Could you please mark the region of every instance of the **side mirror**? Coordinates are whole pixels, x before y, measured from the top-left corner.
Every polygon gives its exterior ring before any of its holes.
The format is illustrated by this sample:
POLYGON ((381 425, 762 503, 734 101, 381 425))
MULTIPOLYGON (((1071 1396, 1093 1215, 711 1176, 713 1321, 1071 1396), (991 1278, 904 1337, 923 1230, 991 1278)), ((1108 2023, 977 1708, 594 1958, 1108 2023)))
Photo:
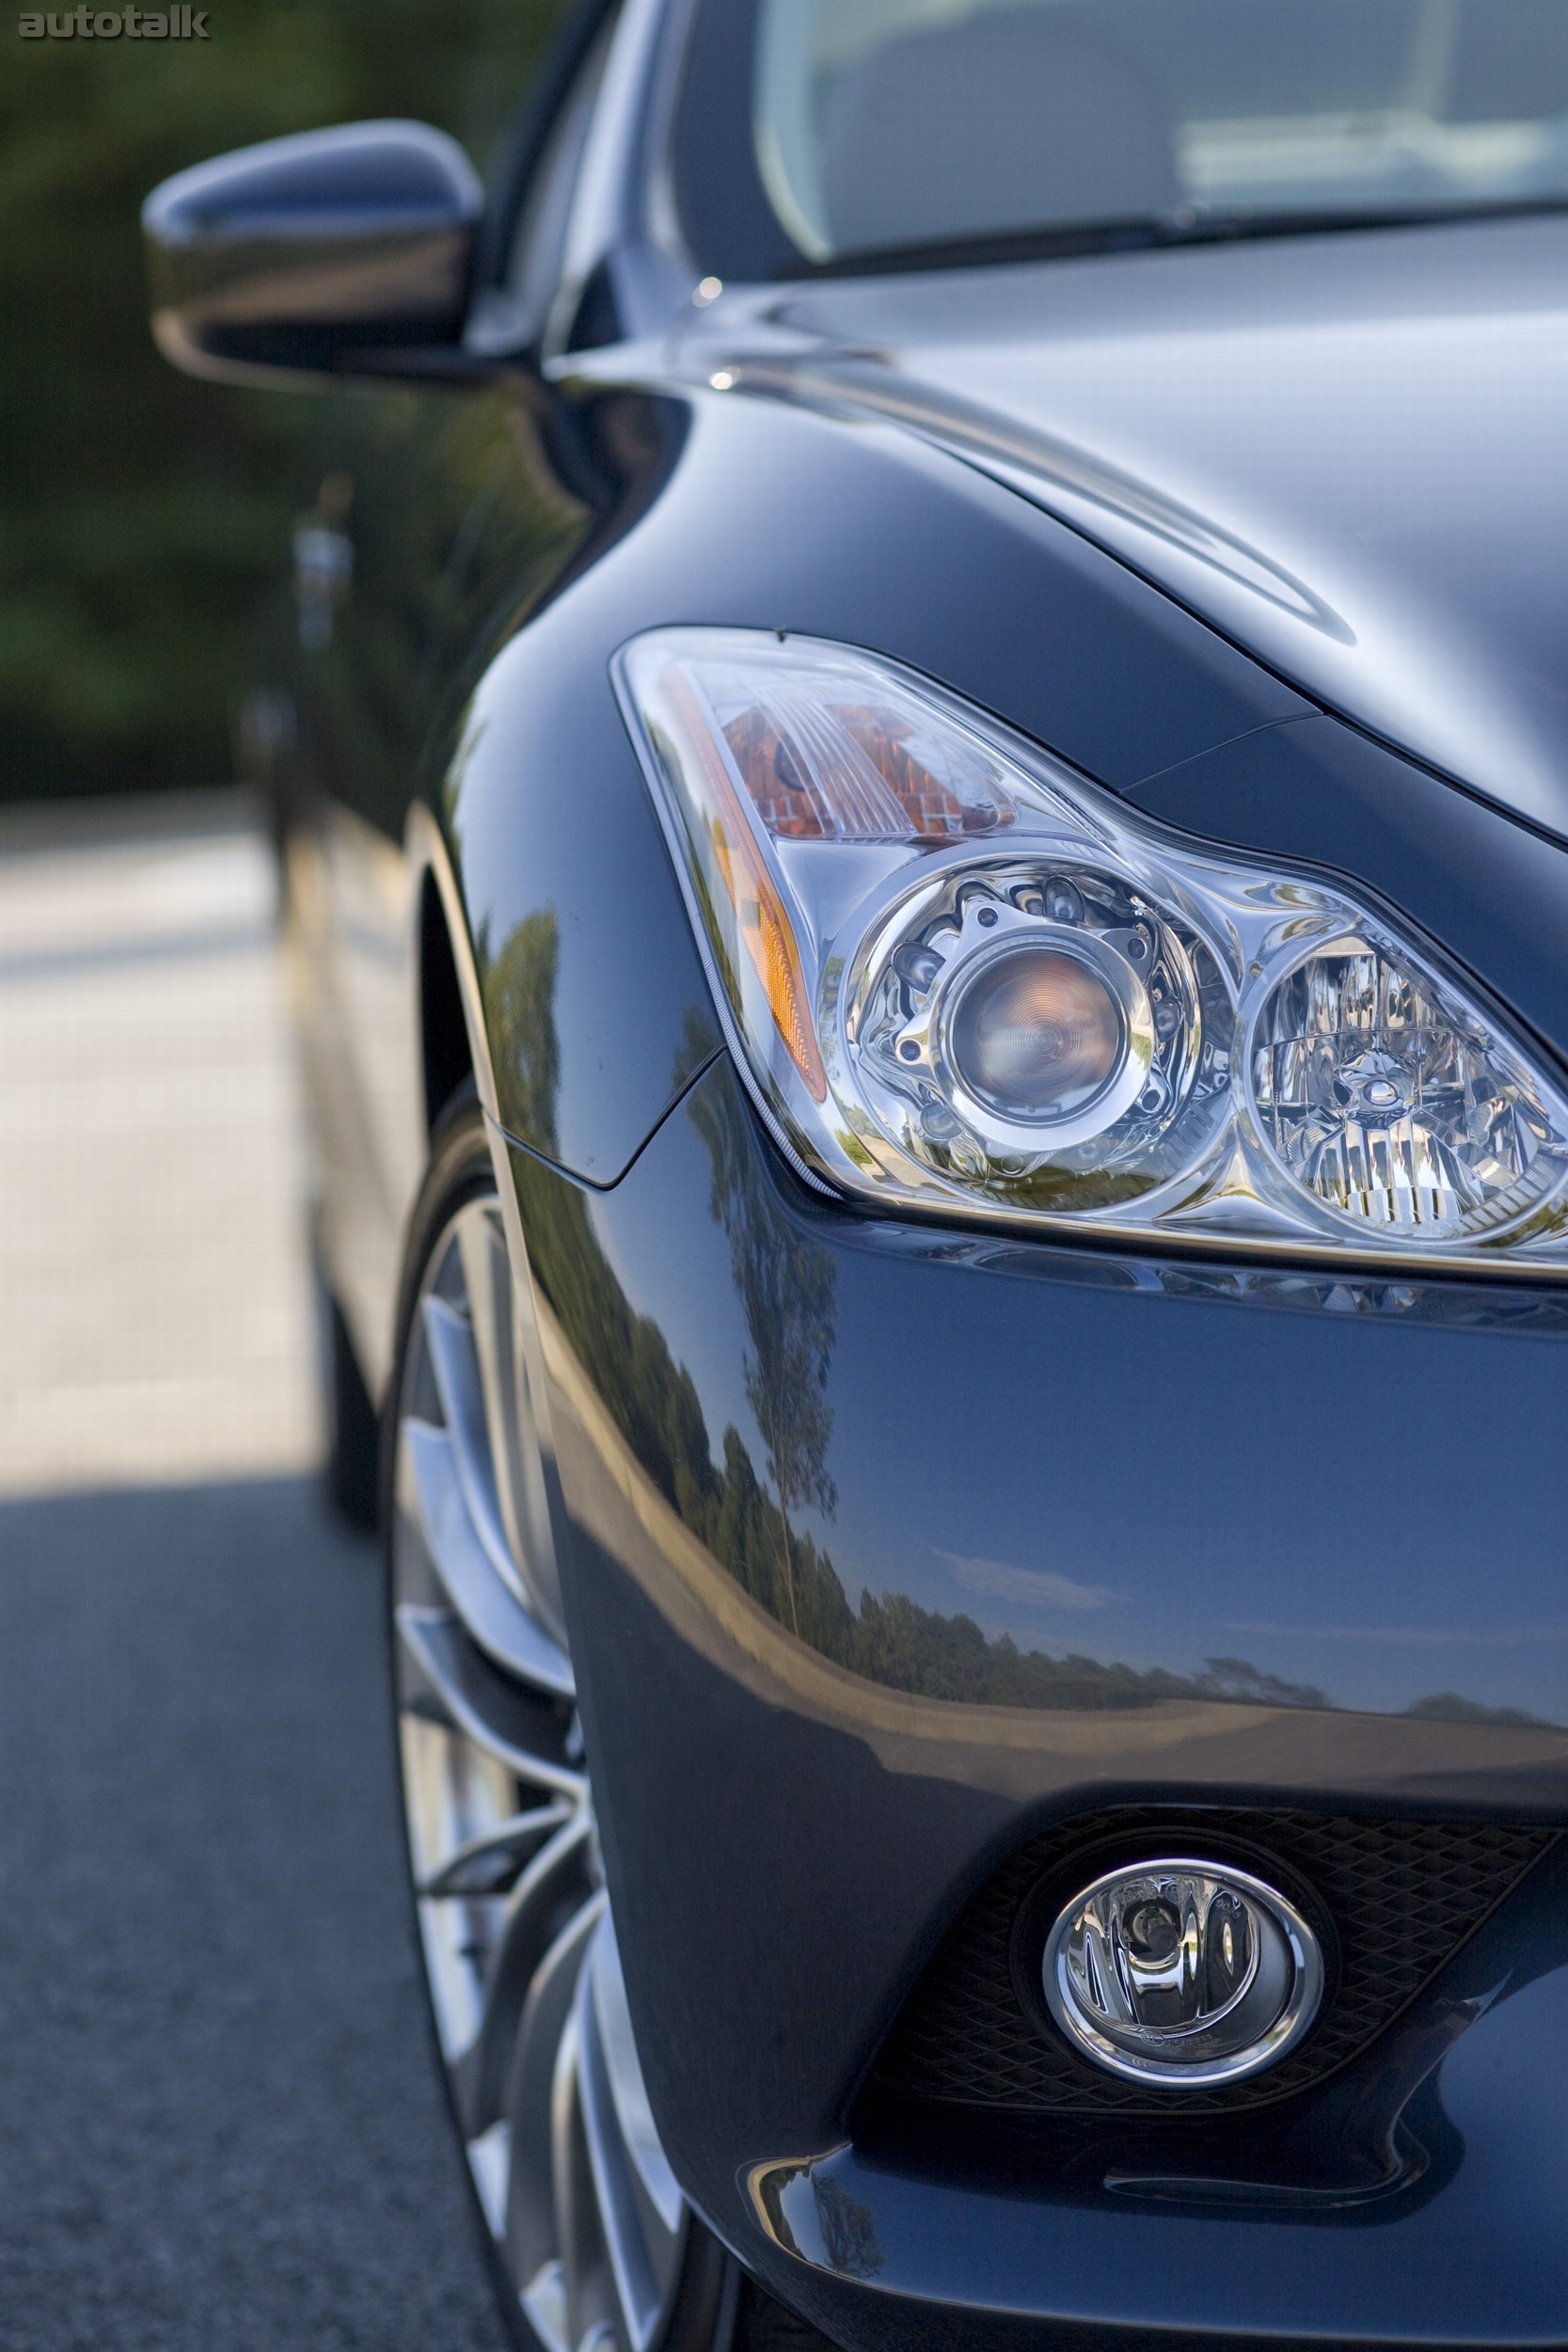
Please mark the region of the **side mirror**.
POLYGON ((456 346, 467 312, 474 242, 484 201, 477 176, 456 141, 419 122, 388 120, 351 125, 268 141, 190 168, 163 183, 147 199, 142 214, 153 297, 152 332, 166 358, 190 373, 241 381, 341 370, 394 348, 456 346))

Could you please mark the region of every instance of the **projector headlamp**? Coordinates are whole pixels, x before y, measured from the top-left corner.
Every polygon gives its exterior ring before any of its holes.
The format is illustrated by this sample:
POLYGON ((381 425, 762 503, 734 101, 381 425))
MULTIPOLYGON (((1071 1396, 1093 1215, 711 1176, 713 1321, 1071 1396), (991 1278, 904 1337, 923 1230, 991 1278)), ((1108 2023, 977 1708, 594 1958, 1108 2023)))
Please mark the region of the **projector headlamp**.
POLYGON ((613 675, 744 1074, 781 1143, 815 1180, 883 1204, 1069 1229, 1472 1266, 1568 1262, 1568 1107, 1559 1080, 1428 942, 1320 876, 1176 836, 939 687, 884 659, 820 641, 738 630, 675 628, 636 638, 617 657, 613 675))

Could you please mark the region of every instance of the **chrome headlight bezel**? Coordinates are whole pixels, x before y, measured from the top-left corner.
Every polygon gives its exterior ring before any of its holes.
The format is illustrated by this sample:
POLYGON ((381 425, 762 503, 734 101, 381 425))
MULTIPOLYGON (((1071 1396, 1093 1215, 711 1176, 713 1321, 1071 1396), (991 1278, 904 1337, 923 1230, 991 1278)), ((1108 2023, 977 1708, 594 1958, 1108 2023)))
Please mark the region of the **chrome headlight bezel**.
POLYGON ((949 691, 879 654, 779 633, 681 627, 634 637, 613 659, 612 681, 650 788, 737 1067, 787 1159, 815 1185, 872 1207, 1081 1238, 1371 1267, 1500 1273, 1568 1272, 1568 1087, 1520 1024, 1413 923, 1365 888, 1318 869, 1192 838, 1148 818, 949 691), (962 1001, 1011 955, 1017 982, 990 1028, 970 1023, 968 1058, 1023 1073, 1014 1116, 954 1047, 962 1001), (1338 958, 1338 996, 1307 983, 1303 1035, 1260 1033, 1293 977, 1338 958), (1094 1071, 1114 1027, 1119 1058, 1100 1084, 1094 1071))

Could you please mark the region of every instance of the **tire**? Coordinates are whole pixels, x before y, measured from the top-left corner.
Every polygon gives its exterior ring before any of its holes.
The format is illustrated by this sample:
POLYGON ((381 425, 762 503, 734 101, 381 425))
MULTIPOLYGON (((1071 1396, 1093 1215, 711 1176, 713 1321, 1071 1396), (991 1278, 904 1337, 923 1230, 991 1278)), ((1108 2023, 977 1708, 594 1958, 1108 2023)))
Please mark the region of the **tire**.
POLYGON ((731 2352, 742 2284, 736 2265, 687 2205, 651 2127, 602 1868, 525 1375, 519 1370, 516 1297, 483 1120, 468 1089, 441 1119, 408 1249, 382 1502, 388 1549, 401 1775, 420 1956, 451 2102, 511 2320, 547 2352, 731 2352))
POLYGON ((377 1525, 380 1440, 379 1416, 367 1390, 341 1307, 320 1275, 325 1334, 327 1399, 329 1417, 326 1480, 331 1504, 340 1518, 356 1529, 373 1533, 377 1525))

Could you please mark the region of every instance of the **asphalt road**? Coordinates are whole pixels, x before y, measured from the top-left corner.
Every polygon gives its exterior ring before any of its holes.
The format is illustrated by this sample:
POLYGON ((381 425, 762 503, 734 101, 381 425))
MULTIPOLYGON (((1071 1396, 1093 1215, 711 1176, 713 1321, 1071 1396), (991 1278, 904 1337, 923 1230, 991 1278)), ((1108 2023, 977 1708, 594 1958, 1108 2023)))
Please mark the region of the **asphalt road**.
POLYGON ((400 1852, 378 1568, 373 1548, 336 1528, 320 1501, 298 1226, 298 1154, 259 844, 229 827, 201 850, 165 827, 151 843, 0 838, 0 2344, 7 2352, 500 2351, 504 2343, 425 2025, 400 1852), (234 1079, 233 1023, 208 1019, 214 988, 248 1016, 252 1055, 234 1079), (156 919, 159 873, 192 903, 156 919))

